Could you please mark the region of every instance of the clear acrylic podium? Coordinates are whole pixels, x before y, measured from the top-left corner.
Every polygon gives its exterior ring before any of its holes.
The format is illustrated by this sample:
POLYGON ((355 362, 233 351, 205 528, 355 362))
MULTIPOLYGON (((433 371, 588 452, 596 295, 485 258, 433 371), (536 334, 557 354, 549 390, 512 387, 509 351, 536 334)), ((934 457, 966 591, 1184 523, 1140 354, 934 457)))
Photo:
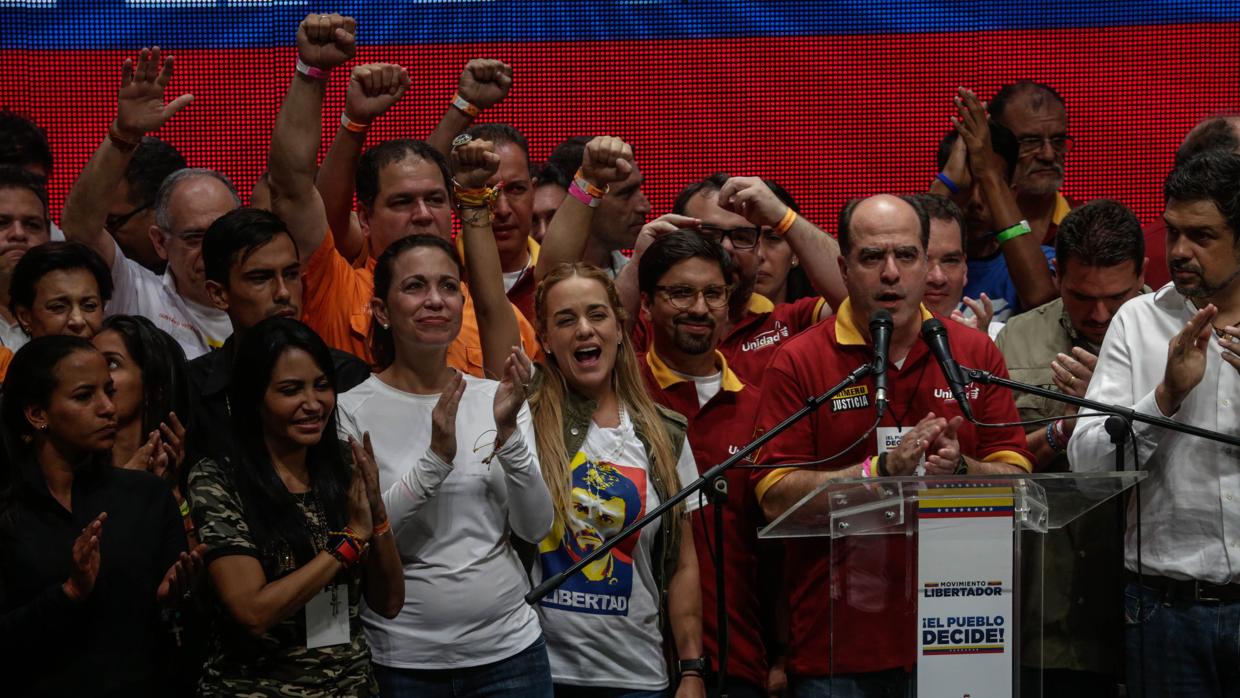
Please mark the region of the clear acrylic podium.
MULTIPOLYGON (((822 631, 825 637, 827 675, 862 674, 894 658, 906 669, 918 698, 1041 696, 1040 662, 1021 657, 1022 630, 1040 637, 1040 613, 1021 614, 1022 536, 1027 555, 1030 542, 1067 525, 1143 480, 1145 472, 1101 473, 992 476, 898 477, 833 481, 819 487, 759 532, 761 539, 784 539, 810 572, 815 594, 825 595, 828 602, 814 601, 815 612, 801 616, 795 599, 792 623, 813 623, 802 637, 822 631)), ((1115 546, 1121 545, 1116 527, 1097 533, 1115 536, 1115 546)), ((1118 583, 1114 592, 1117 609, 1122 602, 1118 583)), ((1030 557, 1040 566, 1042 557, 1030 557)))

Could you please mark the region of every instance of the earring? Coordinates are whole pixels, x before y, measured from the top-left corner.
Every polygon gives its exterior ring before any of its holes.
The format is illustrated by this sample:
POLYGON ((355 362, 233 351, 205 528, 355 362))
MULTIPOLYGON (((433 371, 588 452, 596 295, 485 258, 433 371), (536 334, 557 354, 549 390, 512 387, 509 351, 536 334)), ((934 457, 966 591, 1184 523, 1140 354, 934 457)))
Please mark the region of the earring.
POLYGON ((47 432, 49 428, 48 424, 45 423, 40 425, 37 428, 40 432, 45 433, 47 432))
POLYGON ((387 330, 389 330, 389 325, 386 323, 381 323, 381 325, 382 329, 387 330))

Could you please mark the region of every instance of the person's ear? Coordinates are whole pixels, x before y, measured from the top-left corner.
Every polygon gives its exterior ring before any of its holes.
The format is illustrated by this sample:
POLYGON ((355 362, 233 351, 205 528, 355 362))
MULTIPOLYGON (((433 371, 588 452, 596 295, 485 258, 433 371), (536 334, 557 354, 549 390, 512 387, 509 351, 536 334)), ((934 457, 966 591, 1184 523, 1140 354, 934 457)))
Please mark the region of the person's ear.
POLYGON ((167 237, 163 230, 158 225, 152 225, 149 229, 148 234, 154 248, 159 257, 166 262, 169 257, 166 244, 167 237))
POLYGON ((212 280, 206 280, 205 286, 208 297, 213 306, 222 311, 227 312, 229 308, 229 300, 227 290, 222 284, 212 280))
POLYGON ((23 413, 27 421, 36 431, 45 432, 48 428, 48 419, 47 410, 43 407, 35 405, 29 405, 23 409, 23 413))
POLYGON ((372 297, 370 301, 370 306, 374 322, 376 322, 385 330, 390 329, 390 321, 385 302, 376 297, 372 297))
POLYGON ((16 306, 14 309, 14 314, 21 328, 28 336, 32 336, 31 331, 31 310, 23 306, 16 306))

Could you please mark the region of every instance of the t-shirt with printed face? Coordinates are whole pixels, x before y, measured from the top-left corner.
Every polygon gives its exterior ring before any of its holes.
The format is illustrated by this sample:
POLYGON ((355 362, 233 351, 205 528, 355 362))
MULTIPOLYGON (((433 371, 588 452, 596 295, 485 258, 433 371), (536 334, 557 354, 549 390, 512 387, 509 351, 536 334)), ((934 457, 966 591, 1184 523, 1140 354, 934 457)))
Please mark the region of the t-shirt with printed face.
MULTIPOLYGON (((660 525, 647 526, 639 535, 618 545, 611 553, 568 580, 542 600, 539 610, 555 683, 658 691, 668 686, 659 616, 659 593, 654 579, 651 550, 660 525)), ((622 411, 620 426, 606 429, 591 423, 582 447, 571 462, 570 509, 566 526, 558 522, 539 547, 539 571, 543 579, 559 573, 661 502, 649 475, 649 462, 627 414, 622 411)), ((682 485, 697 479, 697 469, 687 440, 680 452, 676 469, 682 485)), ((694 496, 685 501, 689 511, 697 508, 694 496)))

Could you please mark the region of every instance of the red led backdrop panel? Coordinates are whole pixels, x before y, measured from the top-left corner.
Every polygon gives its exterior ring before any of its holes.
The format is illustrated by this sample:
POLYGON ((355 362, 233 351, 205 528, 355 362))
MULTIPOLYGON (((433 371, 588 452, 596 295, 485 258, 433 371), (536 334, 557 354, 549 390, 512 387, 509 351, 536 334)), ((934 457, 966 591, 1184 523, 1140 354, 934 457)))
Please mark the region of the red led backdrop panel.
MULTIPOLYGON (((1069 155, 1066 192, 1078 198, 1112 197, 1131 205, 1145 221, 1161 212, 1160 187, 1180 139, 1195 121, 1209 112, 1240 107, 1240 22, 960 32, 694 39, 362 45, 357 62, 394 61, 409 68, 414 85, 403 101, 371 131, 371 141, 396 136, 424 137, 444 111, 463 63, 473 57, 499 57, 515 66, 515 85, 509 99, 482 118, 512 123, 529 136, 533 158, 541 159, 566 135, 609 133, 634 143, 656 214, 669 210, 677 190, 690 180, 718 170, 776 178, 797 197, 807 215, 832 230, 839 206, 849 197, 875 192, 922 190, 933 176, 935 144, 947 129, 954 87, 968 85, 987 98, 1004 82, 1029 77, 1055 86, 1066 100, 1077 148, 1069 155)), ((193 165, 220 169, 246 192, 264 167, 275 112, 294 68, 292 48, 177 48, 175 30, 163 44, 178 60, 170 94, 193 93, 197 99, 158 135, 176 145, 193 165)), ((54 212, 112 119, 120 63, 132 50, 0 50, 0 104, 26 112, 47 129, 57 159, 50 186, 54 212)), ((343 71, 331 83, 324 118, 324 144, 336 130, 346 81, 343 71)), ((286 28, 287 40, 271 38, 270 43, 291 45, 295 20, 286 28)))

